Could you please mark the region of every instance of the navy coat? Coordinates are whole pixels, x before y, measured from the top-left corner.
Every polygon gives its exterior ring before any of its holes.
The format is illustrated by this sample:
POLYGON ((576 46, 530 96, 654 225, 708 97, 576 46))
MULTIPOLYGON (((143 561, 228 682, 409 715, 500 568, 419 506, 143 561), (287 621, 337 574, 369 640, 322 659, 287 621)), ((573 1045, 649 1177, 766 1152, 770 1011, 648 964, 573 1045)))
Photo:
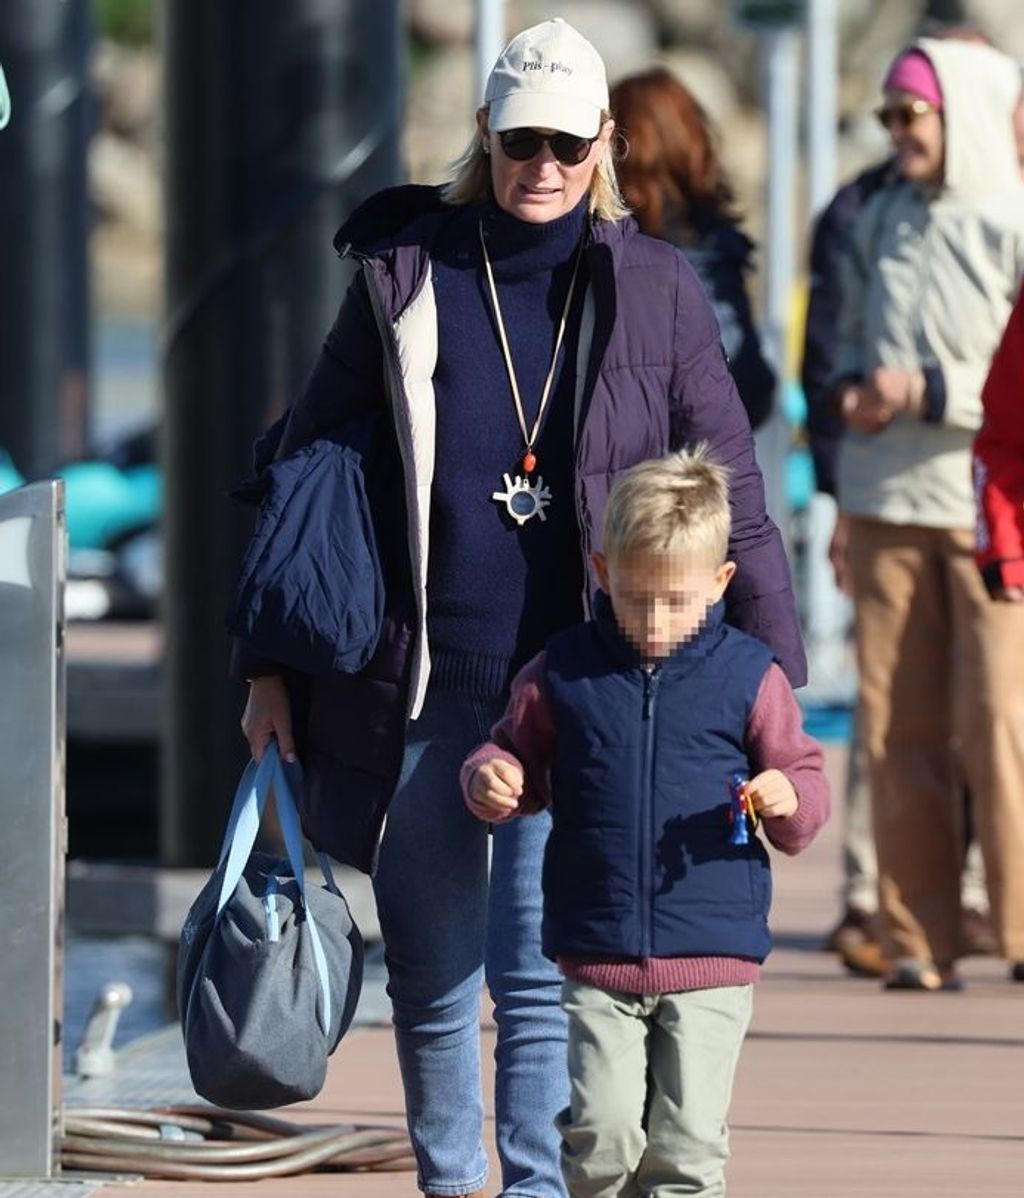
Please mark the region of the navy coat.
POLYGON ((752 428, 758 428, 771 414, 776 382, 775 372, 764 356, 747 292, 745 275, 751 267, 754 244, 734 224, 724 220, 716 220, 707 227, 695 243, 672 239, 694 269, 705 287, 719 326, 722 342, 741 399, 747 412, 752 428))
POLYGON ((811 275, 801 379, 807 406, 806 422, 818 490, 836 495, 836 468, 843 426, 833 398, 835 365, 838 343, 838 324, 842 298, 840 283, 842 263, 851 246, 853 229, 862 210, 869 198, 892 178, 893 166, 890 160, 865 171, 839 189, 818 220, 813 235, 810 261, 811 275))

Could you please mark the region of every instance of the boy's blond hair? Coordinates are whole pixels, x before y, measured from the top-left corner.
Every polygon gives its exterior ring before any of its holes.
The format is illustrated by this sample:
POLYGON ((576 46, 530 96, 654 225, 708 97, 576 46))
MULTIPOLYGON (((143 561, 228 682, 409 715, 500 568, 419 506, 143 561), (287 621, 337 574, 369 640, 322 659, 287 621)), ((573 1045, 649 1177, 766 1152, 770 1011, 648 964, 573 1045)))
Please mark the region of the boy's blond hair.
POLYGON ((706 442, 693 448, 679 451, 662 458, 645 461, 627 471, 617 482, 609 497, 604 515, 603 550, 606 558, 615 561, 630 553, 679 553, 716 568, 726 560, 730 529, 728 470, 711 459, 706 442))
MULTIPOLYGON (((491 191, 490 161, 483 148, 483 139, 478 128, 474 133, 465 151, 452 165, 453 177, 441 187, 441 194, 444 201, 452 205, 470 204, 487 198, 491 191)), ((589 188, 589 211, 597 219, 615 221, 629 214, 629 209, 622 196, 615 173, 612 148, 610 146, 597 163, 589 188)), ((610 113, 604 111, 601 116, 601 128, 610 117, 610 113)))

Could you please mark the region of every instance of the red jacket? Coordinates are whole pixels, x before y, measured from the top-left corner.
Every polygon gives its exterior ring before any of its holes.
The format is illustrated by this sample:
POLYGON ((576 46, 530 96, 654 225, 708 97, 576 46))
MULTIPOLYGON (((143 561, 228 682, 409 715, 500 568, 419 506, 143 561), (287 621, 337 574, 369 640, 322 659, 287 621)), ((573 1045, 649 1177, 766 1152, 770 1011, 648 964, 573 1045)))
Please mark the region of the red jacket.
POLYGON ((992 364, 983 392, 984 424, 975 439, 973 471, 978 510, 976 558, 990 590, 1010 586, 1024 587, 1024 295, 1023 291, 1017 301, 992 364))

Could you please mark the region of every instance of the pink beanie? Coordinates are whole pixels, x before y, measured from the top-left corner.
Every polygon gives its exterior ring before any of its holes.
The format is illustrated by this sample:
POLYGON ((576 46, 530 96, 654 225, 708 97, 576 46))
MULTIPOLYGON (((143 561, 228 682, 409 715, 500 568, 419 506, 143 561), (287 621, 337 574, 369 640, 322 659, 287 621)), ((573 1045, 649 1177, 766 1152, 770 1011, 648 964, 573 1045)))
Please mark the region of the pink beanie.
POLYGON ((925 100, 938 110, 943 108, 942 91, 935 70, 926 54, 920 50, 912 48, 899 55, 890 68, 883 85, 884 90, 902 90, 913 94, 925 100))

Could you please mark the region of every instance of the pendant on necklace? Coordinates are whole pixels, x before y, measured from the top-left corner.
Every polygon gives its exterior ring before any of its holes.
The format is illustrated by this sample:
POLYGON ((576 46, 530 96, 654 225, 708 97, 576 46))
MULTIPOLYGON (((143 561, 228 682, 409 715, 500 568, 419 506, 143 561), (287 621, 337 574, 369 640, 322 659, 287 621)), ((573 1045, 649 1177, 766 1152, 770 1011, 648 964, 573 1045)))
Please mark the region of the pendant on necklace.
POLYGON ((543 484, 543 478, 539 476, 535 484, 531 484, 528 477, 516 476, 514 482, 508 473, 503 475, 505 490, 492 492, 492 499, 504 503, 509 514, 520 526, 536 515, 542 522, 546 520, 545 509, 549 504, 551 498, 550 489, 543 484))

